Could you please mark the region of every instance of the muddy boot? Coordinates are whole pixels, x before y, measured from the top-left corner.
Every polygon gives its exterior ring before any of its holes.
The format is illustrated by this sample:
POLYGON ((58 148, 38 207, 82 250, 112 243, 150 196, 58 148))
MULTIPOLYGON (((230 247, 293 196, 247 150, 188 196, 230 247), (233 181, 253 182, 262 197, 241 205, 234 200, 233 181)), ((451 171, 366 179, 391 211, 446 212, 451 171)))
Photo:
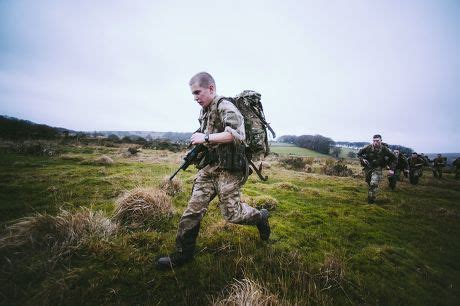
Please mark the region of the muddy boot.
POLYGON ((180 266, 186 263, 191 261, 193 259, 193 255, 183 253, 179 252, 174 252, 176 253, 173 253, 169 256, 161 257, 157 260, 156 264, 156 268, 159 270, 166 270, 171 269, 174 267, 180 266))
POLYGON ((256 225, 258 229, 260 237, 260 239, 265 241, 269 239, 271 231, 268 219, 269 219, 269 214, 268 210, 264 209, 260 209, 260 219, 256 225))

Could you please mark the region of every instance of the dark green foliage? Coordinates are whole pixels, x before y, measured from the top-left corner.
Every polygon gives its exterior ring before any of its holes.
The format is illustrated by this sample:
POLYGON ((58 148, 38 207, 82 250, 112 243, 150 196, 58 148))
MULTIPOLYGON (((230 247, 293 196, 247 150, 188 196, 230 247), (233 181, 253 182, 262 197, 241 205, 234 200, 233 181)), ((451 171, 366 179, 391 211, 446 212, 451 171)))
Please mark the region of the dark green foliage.
POLYGON ((296 170, 303 170, 305 167, 307 163, 307 159, 302 157, 299 157, 292 156, 288 157, 284 157, 279 159, 280 164, 289 169, 296 170))
POLYGON ((42 124, 37 124, 29 121, 17 119, 12 117, 0 116, 0 139, 13 140, 38 139, 53 139, 61 135, 64 129, 60 129, 52 127, 42 124))

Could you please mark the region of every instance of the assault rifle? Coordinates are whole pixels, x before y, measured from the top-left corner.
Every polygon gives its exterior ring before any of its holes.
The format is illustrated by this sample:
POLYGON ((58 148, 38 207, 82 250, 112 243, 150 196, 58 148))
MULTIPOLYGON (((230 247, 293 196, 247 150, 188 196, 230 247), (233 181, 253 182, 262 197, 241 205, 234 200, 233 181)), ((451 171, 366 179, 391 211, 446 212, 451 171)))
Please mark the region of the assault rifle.
POLYGON ((185 171, 189 166, 197 161, 198 161, 198 157, 200 153, 205 151, 208 149, 202 144, 200 144, 195 146, 192 150, 190 150, 184 158, 184 162, 182 164, 174 173, 169 179, 171 181, 181 169, 185 171))

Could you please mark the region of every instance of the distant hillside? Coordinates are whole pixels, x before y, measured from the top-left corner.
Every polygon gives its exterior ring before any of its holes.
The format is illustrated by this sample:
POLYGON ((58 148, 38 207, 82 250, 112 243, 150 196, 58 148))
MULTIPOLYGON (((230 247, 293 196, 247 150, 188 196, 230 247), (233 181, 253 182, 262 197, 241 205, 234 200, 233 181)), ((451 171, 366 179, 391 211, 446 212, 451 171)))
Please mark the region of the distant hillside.
POLYGON ((0 138, 10 140, 38 139, 53 139, 67 133, 75 132, 64 128, 53 127, 43 124, 39 124, 26 120, 17 119, 17 118, 0 115, 0 138))
POLYGON ((167 132, 143 131, 96 131, 94 132, 86 132, 90 134, 95 133, 101 136, 107 137, 111 135, 115 135, 121 138, 126 137, 141 137, 147 140, 160 139, 167 139, 172 141, 179 142, 189 141, 191 137, 192 133, 167 132))
POLYGON ((127 137, 132 137, 134 138, 141 137, 147 140, 162 139, 167 139, 173 142, 189 142, 192 133, 166 132, 144 131, 76 131, 58 127, 54 127, 43 124, 39 124, 29 121, 7 116, 0 115, 0 139, 13 140, 38 139, 52 139, 66 135, 72 136, 78 134, 86 135, 90 137, 99 137, 97 136, 107 137, 111 135, 115 135, 120 138, 127 137))

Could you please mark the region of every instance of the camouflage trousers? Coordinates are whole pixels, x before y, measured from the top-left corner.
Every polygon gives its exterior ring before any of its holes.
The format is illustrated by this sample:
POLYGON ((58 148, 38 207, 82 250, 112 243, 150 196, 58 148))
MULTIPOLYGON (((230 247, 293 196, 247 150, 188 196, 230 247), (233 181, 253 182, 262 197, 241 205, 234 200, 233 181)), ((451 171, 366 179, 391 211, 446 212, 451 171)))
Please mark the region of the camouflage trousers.
POLYGON ((366 181, 369 187, 368 190, 368 197, 371 198, 375 199, 376 196, 378 192, 378 186, 383 176, 381 168, 374 168, 370 169, 365 169, 366 177, 366 181))
POLYGON ((193 254, 195 247, 196 239, 198 235, 201 220, 207 211, 209 203, 218 195, 219 201, 219 206, 224 219, 232 223, 252 225, 256 225, 260 218, 260 211, 240 201, 240 193, 242 173, 235 173, 220 169, 215 166, 208 165, 199 171, 195 179, 193 187, 192 194, 187 207, 183 213, 180 220, 176 237, 176 251, 188 254, 193 254))
POLYGON ((434 177, 441 178, 442 178, 443 167, 433 167, 432 169, 434 177))
POLYGON ((401 175, 401 170, 397 169, 396 169, 393 175, 388 175, 388 177, 389 185, 391 189, 395 189, 397 181, 400 181, 401 175))

